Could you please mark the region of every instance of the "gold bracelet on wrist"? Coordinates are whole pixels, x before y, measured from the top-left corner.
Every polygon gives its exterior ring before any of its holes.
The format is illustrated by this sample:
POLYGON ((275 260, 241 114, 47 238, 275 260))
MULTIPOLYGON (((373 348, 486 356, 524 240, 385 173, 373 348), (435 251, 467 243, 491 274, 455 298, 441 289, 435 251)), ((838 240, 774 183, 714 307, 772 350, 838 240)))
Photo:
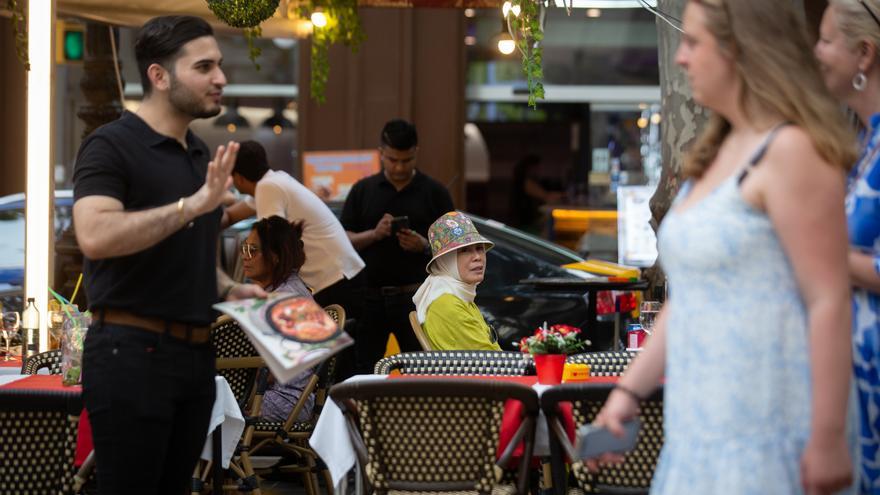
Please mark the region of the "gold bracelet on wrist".
POLYGON ((177 203, 177 210, 179 215, 181 228, 186 226, 186 221, 184 209, 184 197, 181 197, 177 203))

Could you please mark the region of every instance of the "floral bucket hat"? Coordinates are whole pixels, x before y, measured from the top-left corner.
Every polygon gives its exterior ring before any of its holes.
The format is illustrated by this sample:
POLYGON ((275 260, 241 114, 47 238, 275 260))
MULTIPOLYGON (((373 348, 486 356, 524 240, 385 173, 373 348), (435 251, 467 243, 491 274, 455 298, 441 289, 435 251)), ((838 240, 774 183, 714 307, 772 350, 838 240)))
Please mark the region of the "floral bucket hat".
POLYGON ((476 244, 485 244, 487 251, 493 247, 494 243, 480 235, 470 218, 460 212, 452 211, 441 216, 429 227, 428 238, 432 253, 432 258, 426 266, 426 271, 430 273, 429 268, 436 259, 449 252, 468 246, 476 244))

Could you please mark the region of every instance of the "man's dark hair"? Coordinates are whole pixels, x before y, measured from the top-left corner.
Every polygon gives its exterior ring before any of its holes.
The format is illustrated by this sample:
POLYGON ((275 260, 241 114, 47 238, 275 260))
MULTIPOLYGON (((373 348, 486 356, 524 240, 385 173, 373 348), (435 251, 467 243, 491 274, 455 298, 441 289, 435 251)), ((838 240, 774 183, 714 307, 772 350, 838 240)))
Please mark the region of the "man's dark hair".
POLYGON ((402 119, 395 119, 386 123, 381 134, 381 141, 382 145, 398 150, 408 150, 418 145, 418 137, 416 129, 414 125, 402 119))
POLYGON ((258 182, 265 174, 270 169, 265 149, 260 143, 252 140, 240 142, 240 146, 232 173, 237 173, 252 182, 258 182))
POLYGON ((195 39, 207 36, 213 36, 213 29, 206 21, 198 17, 190 16, 163 16, 153 18, 146 22, 138 33, 135 43, 135 55, 137 60, 144 96, 149 95, 153 89, 147 73, 148 67, 154 63, 162 66, 168 70, 173 72, 174 63, 180 55, 182 46, 195 39))
POLYGON ((274 215, 256 222, 253 226, 260 240, 263 260, 271 275, 271 280, 269 290, 274 290, 284 283, 291 275, 299 271, 305 261, 304 244, 302 240, 302 222, 290 224, 285 218, 274 215))

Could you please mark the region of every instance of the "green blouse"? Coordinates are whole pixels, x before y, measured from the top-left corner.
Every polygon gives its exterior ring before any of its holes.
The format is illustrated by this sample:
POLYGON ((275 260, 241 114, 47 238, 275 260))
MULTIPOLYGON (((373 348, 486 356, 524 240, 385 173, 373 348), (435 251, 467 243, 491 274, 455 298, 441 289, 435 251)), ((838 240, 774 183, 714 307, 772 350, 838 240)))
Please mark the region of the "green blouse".
POLYGON ((422 326, 433 349, 438 350, 501 350, 500 346, 491 340, 492 333, 476 305, 472 302, 468 303, 456 296, 447 293, 440 296, 432 302, 428 308, 425 321, 422 326))

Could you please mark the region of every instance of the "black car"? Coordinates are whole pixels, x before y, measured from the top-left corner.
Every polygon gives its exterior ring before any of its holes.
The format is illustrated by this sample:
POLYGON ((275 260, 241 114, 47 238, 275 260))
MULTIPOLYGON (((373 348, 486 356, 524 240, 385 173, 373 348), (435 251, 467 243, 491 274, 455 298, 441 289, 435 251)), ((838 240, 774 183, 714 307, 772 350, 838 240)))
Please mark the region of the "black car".
POLYGON ((496 244, 487 254, 487 267, 484 281, 479 285, 475 301, 489 324, 494 327, 499 336, 500 346, 505 350, 517 350, 516 344, 523 337, 531 334, 546 321, 548 325, 561 323, 581 328, 585 337, 592 342, 591 350, 611 348, 614 321, 599 321, 594 328, 588 328, 587 299, 584 290, 557 287, 550 290, 523 281, 527 279, 584 279, 594 277, 585 271, 562 267, 566 265, 585 261, 572 251, 512 228, 502 223, 468 214, 481 234, 496 244))
MULTIPOLYGON (((487 268, 484 280, 478 287, 476 302, 486 320, 497 332, 502 350, 518 350, 516 345, 523 336, 531 335, 541 324, 568 324, 582 329, 584 337, 592 342, 590 349, 603 350, 611 347, 614 325, 612 316, 600 317, 594 328, 589 328, 586 292, 582 289, 566 288, 563 283, 550 287, 524 282, 525 279, 551 279, 580 280, 596 276, 582 269, 567 268, 562 265, 582 264, 586 261, 574 252, 496 221, 467 214, 474 222, 479 232, 496 244, 487 254, 487 268)), ((238 223, 225 231, 221 251, 225 266, 237 268, 228 270, 234 279, 241 280, 241 275, 237 246, 246 236, 254 220, 250 219, 238 223)), ((335 213, 339 214, 339 209, 331 206, 335 213)))

